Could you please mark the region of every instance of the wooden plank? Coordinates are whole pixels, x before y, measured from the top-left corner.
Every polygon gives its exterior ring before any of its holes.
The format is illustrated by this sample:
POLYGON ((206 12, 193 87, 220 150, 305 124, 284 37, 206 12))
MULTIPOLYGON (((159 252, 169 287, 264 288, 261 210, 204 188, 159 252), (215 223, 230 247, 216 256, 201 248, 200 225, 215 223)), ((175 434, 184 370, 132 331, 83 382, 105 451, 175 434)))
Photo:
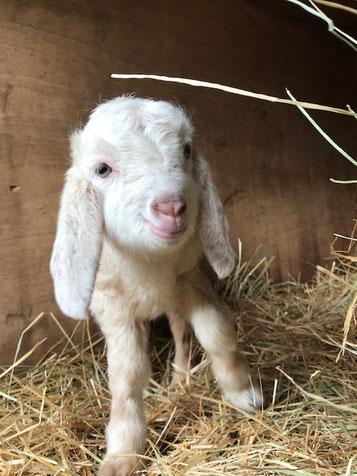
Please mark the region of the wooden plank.
MULTIPOLYGON (((105 0, 99 3, 93 0, 33 1, 3 0, 0 12, 0 31, 2 42, 0 53, 0 194, 0 363, 11 362, 20 332, 40 311, 59 313, 54 301, 48 266, 63 175, 68 165, 67 135, 86 117, 93 106, 102 100, 133 91, 140 95, 178 101, 191 111, 197 128, 196 142, 210 162, 230 219, 232 242, 241 237, 246 257, 261 244, 260 255, 276 255, 276 279, 285 279, 289 273, 309 278, 314 268, 304 263, 318 263, 328 254, 333 232, 349 233, 355 213, 356 188, 331 185, 329 176, 341 179, 356 178, 356 171, 326 143, 293 107, 275 105, 181 85, 163 84, 150 81, 116 81, 109 79, 112 72, 139 72, 188 77, 217 82, 278 96, 284 96, 284 86, 288 86, 297 98, 342 107, 356 102, 356 65, 353 51, 330 35, 319 21, 280 1, 202 1, 180 2, 176 0, 124 1, 105 0)), ((321 113, 313 113, 320 123, 349 152, 356 155, 354 120, 321 113)), ((58 338, 51 320, 45 318, 26 340, 23 352, 47 335, 48 345, 58 338)), ((351 28, 351 18, 342 15, 340 25, 351 28)), ((74 324, 64 317, 63 323, 69 328, 74 324)))

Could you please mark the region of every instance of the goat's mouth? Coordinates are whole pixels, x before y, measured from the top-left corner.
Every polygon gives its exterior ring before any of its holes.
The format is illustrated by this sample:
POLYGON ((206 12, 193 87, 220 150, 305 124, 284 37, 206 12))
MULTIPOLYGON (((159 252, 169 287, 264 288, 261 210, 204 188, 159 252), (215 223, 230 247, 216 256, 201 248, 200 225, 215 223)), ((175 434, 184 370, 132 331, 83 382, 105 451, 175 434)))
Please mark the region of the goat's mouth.
POLYGON ((174 240, 178 238, 184 234, 187 228, 187 226, 186 225, 179 227, 181 228, 175 229, 161 228, 148 221, 147 220, 148 227, 149 225, 150 230, 155 236, 168 241, 174 240))

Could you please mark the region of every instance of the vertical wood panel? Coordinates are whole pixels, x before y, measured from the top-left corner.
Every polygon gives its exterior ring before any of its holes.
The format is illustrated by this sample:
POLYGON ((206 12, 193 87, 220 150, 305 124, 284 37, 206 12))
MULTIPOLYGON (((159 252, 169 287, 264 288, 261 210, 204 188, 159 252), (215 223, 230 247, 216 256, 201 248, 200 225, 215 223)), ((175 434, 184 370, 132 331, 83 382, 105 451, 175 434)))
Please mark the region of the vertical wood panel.
MULTIPOLYGON (((0 53, 0 197, 0 298, 0 362, 11 359, 21 330, 41 311, 56 311, 48 268, 63 174, 68 165, 67 136, 98 102, 128 92, 181 102, 192 113, 197 131, 197 143, 210 162, 231 223, 232 242, 241 237, 246 255, 251 254, 261 244, 260 255, 276 255, 275 278, 284 280, 289 273, 309 277, 313 268, 305 263, 318 263, 328 254, 333 232, 349 233, 355 213, 355 188, 331 185, 329 176, 341 179, 356 178, 355 170, 323 140, 294 108, 186 86, 142 81, 116 81, 108 79, 112 72, 139 72, 181 76, 214 81, 269 94, 284 96, 284 86, 288 86, 299 98, 343 107, 347 103, 356 104, 356 63, 353 52, 327 32, 324 24, 280 0, 266 1, 202 1, 181 2, 174 0, 135 1, 3 0, 0 15, 2 46, 0 53)), ((320 113, 313 114, 345 149, 356 155, 355 124, 352 119, 320 113)), ((51 343, 56 337, 52 322, 44 320, 27 341, 27 346, 46 335, 51 343)), ((338 12, 341 21, 351 28, 351 19, 338 12)), ((72 323, 63 317, 63 322, 68 328, 72 323)))

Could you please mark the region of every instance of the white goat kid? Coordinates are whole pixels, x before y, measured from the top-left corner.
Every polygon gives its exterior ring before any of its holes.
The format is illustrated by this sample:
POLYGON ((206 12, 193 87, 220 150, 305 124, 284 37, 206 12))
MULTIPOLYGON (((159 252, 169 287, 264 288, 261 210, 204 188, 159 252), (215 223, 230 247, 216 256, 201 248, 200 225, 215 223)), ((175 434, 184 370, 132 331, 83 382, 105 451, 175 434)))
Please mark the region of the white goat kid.
POLYGON ((198 263, 203 252, 219 277, 226 277, 234 268, 234 255, 229 243, 227 219, 213 183, 208 163, 191 147, 193 128, 183 109, 166 102, 130 97, 118 97, 97 107, 84 128, 74 133, 71 140, 72 165, 67 174, 61 202, 57 232, 51 262, 57 303, 65 314, 76 319, 86 319, 89 309, 101 328, 107 341, 109 382, 112 399, 110 419, 106 430, 107 452, 100 470, 101 475, 128 476, 138 467, 139 458, 134 454, 142 454, 145 447, 146 427, 142 395, 151 373, 147 350, 147 321, 165 313, 168 315, 176 346, 175 364, 184 370, 188 367, 187 328, 192 327, 199 341, 210 357, 214 374, 226 399, 239 408, 250 411, 262 404, 259 392, 252 386, 247 365, 237 348, 236 337, 232 315, 215 294, 206 275, 201 271, 198 263))

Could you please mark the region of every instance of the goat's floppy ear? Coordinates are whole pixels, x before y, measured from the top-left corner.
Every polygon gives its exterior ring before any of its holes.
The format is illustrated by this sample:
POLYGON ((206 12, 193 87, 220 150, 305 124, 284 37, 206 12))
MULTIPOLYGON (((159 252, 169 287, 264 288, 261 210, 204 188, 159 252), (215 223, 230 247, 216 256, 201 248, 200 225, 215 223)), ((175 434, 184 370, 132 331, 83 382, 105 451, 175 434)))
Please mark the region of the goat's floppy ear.
MULTIPOLYGON (((75 319, 86 319, 92 293, 102 245, 102 238, 103 216, 101 199, 75 162, 67 173, 61 201, 60 210, 57 225, 57 233, 54 245, 50 264, 50 268, 54 283, 56 301, 64 314, 75 319)), ((72 137, 72 147, 76 138, 72 137)))
POLYGON ((234 253, 229 241, 229 224, 222 204, 219 197, 215 186, 213 182, 209 165, 201 155, 195 152, 194 159, 194 172, 201 189, 201 198, 199 218, 199 233, 204 253, 219 278, 223 278, 229 275, 233 271, 235 264, 235 258, 234 253))

